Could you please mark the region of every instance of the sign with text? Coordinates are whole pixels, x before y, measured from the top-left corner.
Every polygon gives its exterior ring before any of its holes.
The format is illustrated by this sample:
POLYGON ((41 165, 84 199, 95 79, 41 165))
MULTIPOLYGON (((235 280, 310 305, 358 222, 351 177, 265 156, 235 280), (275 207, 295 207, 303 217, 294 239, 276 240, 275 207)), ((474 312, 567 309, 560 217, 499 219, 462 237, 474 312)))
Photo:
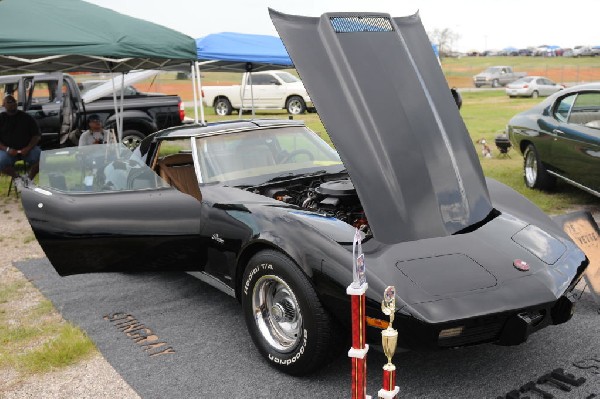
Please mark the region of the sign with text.
POLYGON ((592 292, 597 301, 600 297, 600 231, 597 224, 591 214, 586 211, 580 211, 557 217, 554 219, 588 257, 590 263, 585 273, 585 277, 592 292))

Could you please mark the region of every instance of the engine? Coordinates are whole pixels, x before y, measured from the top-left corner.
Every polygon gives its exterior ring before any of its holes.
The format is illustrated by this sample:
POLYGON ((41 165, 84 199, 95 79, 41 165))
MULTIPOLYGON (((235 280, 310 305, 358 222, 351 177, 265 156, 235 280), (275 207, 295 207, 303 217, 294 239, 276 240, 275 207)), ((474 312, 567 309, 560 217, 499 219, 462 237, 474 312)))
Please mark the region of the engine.
POLYGON ((355 189, 352 182, 348 179, 341 179, 327 181, 315 180, 301 183, 293 182, 287 187, 278 186, 265 188, 260 194, 288 203, 296 205, 304 209, 312 211, 327 216, 334 217, 351 225, 359 229, 367 234, 370 234, 369 225, 355 189))

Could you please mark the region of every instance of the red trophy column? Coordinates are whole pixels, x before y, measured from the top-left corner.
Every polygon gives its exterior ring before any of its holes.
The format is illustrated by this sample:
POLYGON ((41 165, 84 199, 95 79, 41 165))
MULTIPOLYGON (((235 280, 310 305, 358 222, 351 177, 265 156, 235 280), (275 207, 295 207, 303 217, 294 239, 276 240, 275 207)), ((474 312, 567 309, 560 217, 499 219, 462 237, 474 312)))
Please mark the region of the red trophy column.
POLYGON ((352 374, 352 390, 351 395, 352 399, 360 399, 371 398, 366 393, 366 366, 368 347, 366 343, 366 321, 365 306, 366 292, 368 285, 366 281, 364 255, 362 252, 360 232, 356 229, 353 244, 353 281, 347 288, 347 294, 351 296, 352 343, 352 346, 347 355, 351 358, 352 374))

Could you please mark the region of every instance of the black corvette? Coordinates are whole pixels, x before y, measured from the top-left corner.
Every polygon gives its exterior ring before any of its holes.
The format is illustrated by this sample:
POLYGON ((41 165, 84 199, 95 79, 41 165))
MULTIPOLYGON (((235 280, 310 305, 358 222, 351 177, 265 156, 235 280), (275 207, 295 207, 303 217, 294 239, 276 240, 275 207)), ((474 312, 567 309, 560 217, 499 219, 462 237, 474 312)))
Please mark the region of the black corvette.
POLYGON ((484 177, 475 151, 418 17, 394 18, 381 14, 326 14, 320 18, 304 18, 272 13, 272 17, 337 149, 337 153, 300 122, 271 120, 235 121, 168 129, 147 137, 133 154, 121 146, 93 146, 44 152, 39 184, 22 188, 22 200, 30 222, 51 263, 61 275, 109 271, 187 271, 240 300, 252 338, 269 363, 290 374, 303 374, 315 370, 329 357, 332 346, 340 339, 332 329, 349 323, 350 315, 346 288, 352 281, 352 240, 358 228, 366 261, 368 334, 372 343, 379 343, 383 315, 379 307, 386 285, 396 286, 398 308, 393 326, 399 330, 399 347, 426 350, 486 343, 514 345, 525 341, 530 334, 546 326, 566 322, 573 313, 572 291, 589 261, 560 228, 531 203, 506 186, 484 177))

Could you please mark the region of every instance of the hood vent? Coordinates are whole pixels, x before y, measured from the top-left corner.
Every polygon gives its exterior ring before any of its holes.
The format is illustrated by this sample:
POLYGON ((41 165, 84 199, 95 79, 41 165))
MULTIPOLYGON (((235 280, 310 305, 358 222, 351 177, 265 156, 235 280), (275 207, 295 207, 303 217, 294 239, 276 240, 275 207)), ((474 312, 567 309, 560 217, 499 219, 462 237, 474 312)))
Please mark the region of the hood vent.
POLYGON ((389 18, 372 16, 357 16, 353 17, 329 17, 333 28, 336 33, 367 32, 390 32, 394 30, 389 18))

